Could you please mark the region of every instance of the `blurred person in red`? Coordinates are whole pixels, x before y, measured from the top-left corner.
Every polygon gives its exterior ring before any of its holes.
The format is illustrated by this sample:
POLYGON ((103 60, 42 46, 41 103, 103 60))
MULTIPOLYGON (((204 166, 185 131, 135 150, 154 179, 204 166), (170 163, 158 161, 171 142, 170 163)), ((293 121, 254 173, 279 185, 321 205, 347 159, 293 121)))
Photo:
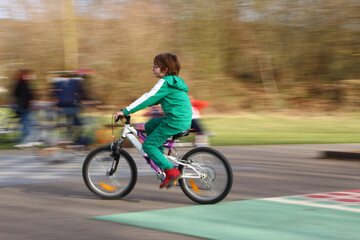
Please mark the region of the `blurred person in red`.
POLYGON ((192 120, 191 129, 193 129, 195 133, 195 143, 194 143, 196 147, 201 146, 208 146, 208 138, 200 119, 201 117, 201 111, 205 108, 209 106, 209 103, 205 101, 199 100, 194 100, 193 96, 189 95, 190 99, 192 108, 193 115, 192 116, 192 120))

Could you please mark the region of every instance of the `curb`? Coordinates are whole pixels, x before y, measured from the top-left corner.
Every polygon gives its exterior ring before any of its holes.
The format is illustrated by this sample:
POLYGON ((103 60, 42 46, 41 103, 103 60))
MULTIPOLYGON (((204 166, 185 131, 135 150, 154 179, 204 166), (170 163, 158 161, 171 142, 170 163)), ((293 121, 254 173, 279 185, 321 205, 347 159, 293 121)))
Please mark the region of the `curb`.
POLYGON ((360 160, 360 152, 350 152, 332 151, 325 151, 323 152, 322 153, 322 158, 338 159, 355 160, 360 160))

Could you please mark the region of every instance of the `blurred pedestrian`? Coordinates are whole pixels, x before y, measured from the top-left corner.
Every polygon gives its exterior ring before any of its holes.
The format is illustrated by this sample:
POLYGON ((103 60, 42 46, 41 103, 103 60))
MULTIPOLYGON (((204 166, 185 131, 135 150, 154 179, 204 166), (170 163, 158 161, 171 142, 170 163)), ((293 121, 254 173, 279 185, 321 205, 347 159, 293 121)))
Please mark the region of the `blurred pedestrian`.
POLYGON ((61 113, 65 115, 68 127, 68 132, 67 132, 69 139, 74 140, 74 144, 81 144, 82 124, 79 114, 80 114, 80 104, 82 100, 87 98, 83 88, 83 83, 84 79, 73 74, 64 74, 59 77, 55 79, 53 92, 56 99, 56 105, 61 109, 61 113))
POLYGON ((16 113, 20 120, 22 127, 22 136, 19 144, 15 145, 18 147, 25 147, 32 143, 30 138, 32 123, 30 115, 31 113, 31 102, 34 98, 34 94, 30 82, 36 79, 35 75, 33 70, 27 69, 22 69, 17 72, 15 77, 16 83, 13 91, 13 95, 15 99, 15 109, 16 113))

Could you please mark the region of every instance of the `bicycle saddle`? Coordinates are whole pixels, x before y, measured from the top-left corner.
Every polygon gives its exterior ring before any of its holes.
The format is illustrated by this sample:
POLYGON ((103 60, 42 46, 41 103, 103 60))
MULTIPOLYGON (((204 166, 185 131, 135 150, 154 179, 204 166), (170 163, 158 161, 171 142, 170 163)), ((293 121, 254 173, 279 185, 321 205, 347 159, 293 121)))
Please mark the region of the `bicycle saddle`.
POLYGON ((189 129, 184 131, 183 131, 173 136, 173 139, 175 139, 189 135, 189 129))

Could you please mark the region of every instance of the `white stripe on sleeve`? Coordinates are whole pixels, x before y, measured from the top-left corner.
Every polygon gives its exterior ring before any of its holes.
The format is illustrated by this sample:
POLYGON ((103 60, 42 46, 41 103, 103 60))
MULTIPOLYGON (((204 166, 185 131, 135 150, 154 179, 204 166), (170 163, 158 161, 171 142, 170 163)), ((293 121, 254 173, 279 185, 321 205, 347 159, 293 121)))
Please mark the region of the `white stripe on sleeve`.
POLYGON ((164 79, 160 79, 157 83, 150 91, 150 92, 144 94, 139 98, 132 103, 127 107, 125 108, 129 111, 133 109, 141 104, 151 97, 155 95, 159 90, 161 88, 165 81, 164 79))

